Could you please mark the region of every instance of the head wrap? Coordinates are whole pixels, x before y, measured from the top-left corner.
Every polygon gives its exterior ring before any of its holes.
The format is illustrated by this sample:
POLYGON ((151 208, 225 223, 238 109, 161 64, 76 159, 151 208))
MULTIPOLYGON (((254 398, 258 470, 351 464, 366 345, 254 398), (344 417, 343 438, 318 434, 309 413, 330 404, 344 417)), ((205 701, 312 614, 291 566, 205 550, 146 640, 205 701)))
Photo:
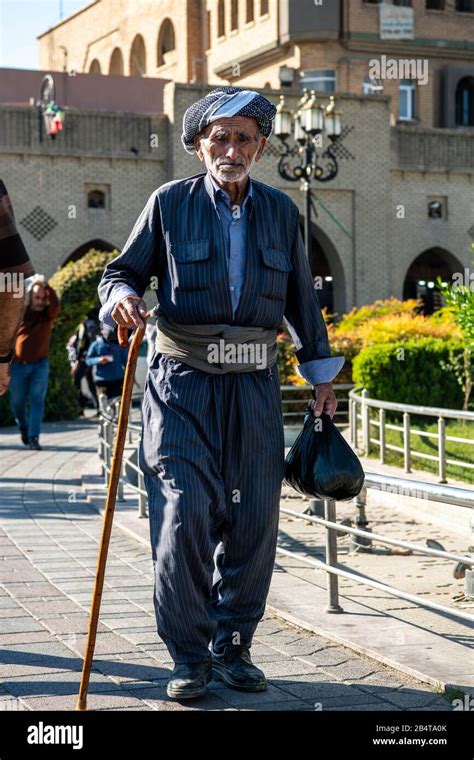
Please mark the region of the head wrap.
POLYGON ((185 150, 192 155, 195 151, 194 139, 206 126, 217 119, 235 116, 243 116, 255 118, 261 135, 267 138, 271 135, 273 128, 273 122, 276 112, 276 107, 268 100, 257 92, 238 87, 224 86, 209 92, 206 96, 195 103, 186 110, 183 119, 183 133, 181 139, 185 150))

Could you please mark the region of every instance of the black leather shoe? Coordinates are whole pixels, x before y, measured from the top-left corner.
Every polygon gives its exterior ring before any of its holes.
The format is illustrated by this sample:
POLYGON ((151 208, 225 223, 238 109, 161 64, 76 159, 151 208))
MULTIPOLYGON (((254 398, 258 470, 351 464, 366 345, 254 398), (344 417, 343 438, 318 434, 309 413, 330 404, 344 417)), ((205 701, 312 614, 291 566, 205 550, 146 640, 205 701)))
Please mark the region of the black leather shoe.
POLYGON ((20 427, 20 431, 21 439, 24 445, 28 445, 29 444, 29 440, 28 435, 27 428, 24 428, 20 427))
POLYGON ((184 699, 200 697, 206 694, 207 690, 207 684, 212 678, 212 662, 210 657, 206 660, 199 663, 180 663, 176 664, 171 677, 167 685, 167 693, 169 697, 177 699, 184 699))
POLYGON ((39 442, 39 438, 37 437, 33 437, 29 439, 29 448, 31 449, 38 450, 42 450, 42 448, 39 442))
POLYGON ((231 688, 238 690, 249 692, 257 692, 267 690, 267 682, 264 673, 251 662, 249 647, 242 645, 228 645, 223 654, 217 654, 212 651, 212 668, 214 678, 222 681, 231 688))

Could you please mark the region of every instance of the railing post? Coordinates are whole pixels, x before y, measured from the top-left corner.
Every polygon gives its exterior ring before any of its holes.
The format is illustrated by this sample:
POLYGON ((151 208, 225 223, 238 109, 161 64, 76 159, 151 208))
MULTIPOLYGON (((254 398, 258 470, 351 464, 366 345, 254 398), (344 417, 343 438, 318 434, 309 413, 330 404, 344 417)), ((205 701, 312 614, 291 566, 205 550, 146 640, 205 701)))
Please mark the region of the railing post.
POLYGON ((354 399, 354 448, 358 450, 358 436, 359 438, 358 429, 358 410, 359 404, 358 400, 354 399))
POLYGON ((404 458, 404 468, 406 473, 411 473, 410 438, 410 415, 408 412, 404 412, 403 417, 403 436, 404 458))
POLYGON ((111 454, 112 438, 111 434, 112 430, 112 424, 107 419, 104 424, 104 439, 105 443, 104 447, 105 451, 104 479, 106 487, 108 483, 108 478, 110 470, 111 460, 112 452, 111 454))
MULTIPOLYGON (((328 613, 340 613, 344 611, 339 604, 338 581, 338 577, 335 573, 327 572, 327 579, 328 604, 324 611, 328 613)), ((332 567, 337 567, 337 533, 336 529, 330 527, 326 527, 326 564, 332 567)), ((336 522, 336 505, 335 500, 324 500, 324 508, 325 518, 327 521, 336 522)))
POLYGON ((442 417, 438 417, 438 446, 439 468, 439 483, 446 483, 446 450, 445 427, 445 419, 442 417))
POLYGON ((385 464, 386 447, 385 426, 386 418, 385 414, 385 410, 381 408, 379 411, 379 429, 380 451, 380 456, 379 460, 381 464, 385 464))
POLYGON ((365 456, 369 456, 370 452, 370 409, 368 405, 366 400, 368 396, 368 390, 363 388, 362 393, 362 419, 363 441, 363 447, 365 456))
POLYGON ((124 466, 122 465, 121 469, 121 473, 118 481, 117 488, 117 501, 125 501, 124 490, 124 484, 123 480, 124 474, 124 466))

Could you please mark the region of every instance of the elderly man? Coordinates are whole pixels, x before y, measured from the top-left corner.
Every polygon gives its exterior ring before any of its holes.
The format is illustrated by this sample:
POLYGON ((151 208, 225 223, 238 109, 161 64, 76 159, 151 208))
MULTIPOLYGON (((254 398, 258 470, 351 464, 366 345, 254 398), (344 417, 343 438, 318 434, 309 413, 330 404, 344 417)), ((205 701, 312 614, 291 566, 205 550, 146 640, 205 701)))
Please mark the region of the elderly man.
POLYGON ((34 269, 16 227, 12 204, 5 183, 0 178, 0 311, 1 315, 0 326, 0 396, 5 393, 10 381, 10 364, 13 357, 13 343, 25 309, 24 288, 25 279, 34 274, 34 269))
POLYGON ((149 500, 150 534, 155 576, 154 601, 158 633, 176 663, 166 690, 171 698, 188 698, 203 695, 212 675, 232 688, 257 692, 266 689, 265 674, 250 661, 252 637, 263 615, 275 558, 281 488, 284 471, 284 434, 275 337, 284 317, 296 345, 300 372, 316 388, 317 410, 333 415, 337 404, 330 382, 340 370, 344 357, 331 357, 326 330, 301 238, 298 208, 286 194, 249 178, 249 173, 262 154, 273 127, 275 107, 258 93, 230 86, 214 90, 187 110, 183 122, 182 145, 203 160, 207 172, 163 185, 151 195, 120 256, 108 264, 98 290, 103 304, 100 319, 115 320, 124 339, 128 327, 142 326, 146 311, 142 296, 152 277, 157 279, 158 336, 149 371, 143 400, 143 435, 140 458, 149 500))

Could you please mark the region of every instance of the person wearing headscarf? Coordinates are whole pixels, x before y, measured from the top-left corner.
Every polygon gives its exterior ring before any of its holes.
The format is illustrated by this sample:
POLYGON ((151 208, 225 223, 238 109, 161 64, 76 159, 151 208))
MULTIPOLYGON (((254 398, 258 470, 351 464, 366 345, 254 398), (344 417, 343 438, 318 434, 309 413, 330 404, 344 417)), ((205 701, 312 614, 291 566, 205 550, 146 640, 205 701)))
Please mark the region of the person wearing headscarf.
POLYGON ((2 316, 0 323, 0 396, 6 392, 10 381, 10 364, 13 357, 13 343, 25 309, 24 290, 25 279, 34 274, 34 269, 16 226, 12 203, 4 182, 0 177, 0 312, 2 316))
POLYGON ((108 264, 100 282, 101 319, 118 323, 119 336, 126 340, 126 328, 143 326, 146 310, 142 297, 152 276, 157 282, 157 339, 148 374, 143 401, 143 433, 139 459, 148 495, 157 633, 165 643, 175 664, 166 691, 171 698, 191 698, 204 695, 210 677, 221 679, 229 688, 251 692, 264 691, 268 686, 264 672, 253 663, 250 654, 253 635, 263 615, 275 560, 281 488, 284 471, 284 434, 277 357, 276 335, 284 318, 292 335, 301 373, 315 388, 317 399, 316 416, 325 411, 332 417, 337 406, 331 383, 345 359, 331 356, 327 331, 316 294, 299 227, 299 209, 286 193, 250 178, 252 167, 259 161, 272 131, 276 107, 258 92, 228 86, 216 88, 188 108, 183 119, 182 143, 187 153, 197 153, 206 170, 189 178, 167 182, 152 193, 120 255, 108 264))

